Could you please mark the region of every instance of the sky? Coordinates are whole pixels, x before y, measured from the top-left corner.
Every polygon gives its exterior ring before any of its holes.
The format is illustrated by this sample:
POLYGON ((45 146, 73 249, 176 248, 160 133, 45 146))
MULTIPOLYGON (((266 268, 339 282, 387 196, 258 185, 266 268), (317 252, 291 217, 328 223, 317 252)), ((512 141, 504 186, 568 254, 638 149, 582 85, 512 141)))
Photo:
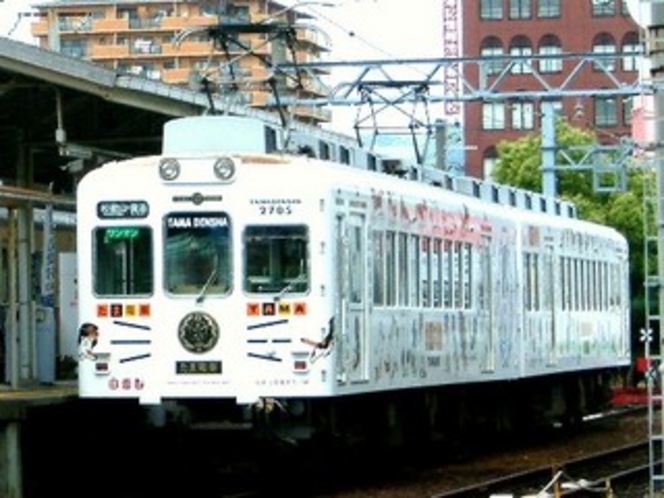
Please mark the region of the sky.
POLYGON ((0 0, 0 35, 6 37, 10 37, 17 40, 27 42, 32 42, 32 37, 30 34, 30 24, 32 20, 27 16, 22 15, 31 12, 29 0, 0 0))
MULTIPOLYGON (((332 50, 328 57, 330 61, 352 61, 438 58, 442 56, 442 23, 441 0, 412 0, 418 8, 404 8, 404 0, 278 0, 284 5, 291 7, 298 3, 300 12, 315 16, 321 29, 321 35, 329 38, 332 50)), ((0 0, 0 35, 29 43, 33 42, 30 32, 31 17, 30 0, 0 0)), ((351 130, 357 111, 337 105, 334 109, 333 128, 345 132, 351 130)), ((328 82, 333 88, 337 84, 355 80, 362 69, 360 65, 334 69, 334 77, 328 82)), ((393 79, 417 79, 420 69, 391 66, 389 76, 393 79)), ((390 114, 399 115, 398 111, 390 109, 381 111, 380 120, 390 120, 390 114)))
MULTIPOLYGON (((418 9, 404 9, 403 0, 323 0, 319 1, 299 0, 280 0, 285 5, 302 4, 300 11, 320 16, 322 24, 332 40, 336 59, 342 60, 346 58, 357 59, 363 58, 376 59, 391 57, 433 57, 440 46, 439 41, 442 37, 440 31, 440 0, 416 0, 418 9)), ((0 0, 0 34, 24 41, 30 41, 29 28, 31 19, 23 14, 30 13, 30 0, 0 0)))

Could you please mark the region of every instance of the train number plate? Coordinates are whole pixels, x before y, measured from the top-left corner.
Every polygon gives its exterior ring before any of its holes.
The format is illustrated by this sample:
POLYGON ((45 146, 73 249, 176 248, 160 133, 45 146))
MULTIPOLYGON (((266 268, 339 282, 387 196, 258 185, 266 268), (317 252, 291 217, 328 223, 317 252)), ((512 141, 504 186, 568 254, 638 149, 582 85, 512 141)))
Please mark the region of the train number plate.
POLYGON ((178 361, 176 364, 176 374, 222 374, 222 361, 178 361))

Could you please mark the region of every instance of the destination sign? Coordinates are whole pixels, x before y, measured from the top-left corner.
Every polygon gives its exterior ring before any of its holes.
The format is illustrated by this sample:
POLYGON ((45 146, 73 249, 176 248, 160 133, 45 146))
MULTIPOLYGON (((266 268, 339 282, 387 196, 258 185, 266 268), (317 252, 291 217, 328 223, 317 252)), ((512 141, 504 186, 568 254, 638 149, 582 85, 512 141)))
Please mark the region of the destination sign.
POLYGON ((194 229, 227 227, 229 224, 229 219, 224 213, 201 213, 191 214, 180 213, 169 215, 166 220, 167 228, 172 229, 194 229))
POLYGON ((149 204, 145 201, 102 201, 97 204, 97 214, 100 219, 135 219, 146 218, 149 213, 149 204))

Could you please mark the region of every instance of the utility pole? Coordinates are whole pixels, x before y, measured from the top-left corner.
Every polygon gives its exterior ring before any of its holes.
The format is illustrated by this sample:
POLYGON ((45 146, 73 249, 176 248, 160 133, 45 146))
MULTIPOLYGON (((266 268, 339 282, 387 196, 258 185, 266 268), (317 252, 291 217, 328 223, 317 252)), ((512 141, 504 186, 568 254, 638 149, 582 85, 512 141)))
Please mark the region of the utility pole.
POLYGON ((661 492, 664 481, 664 472, 661 461, 664 451, 664 432, 663 419, 655 420, 655 414, 659 413, 662 418, 661 402, 664 398, 661 391, 664 379, 664 373, 662 361, 662 353, 664 344, 661 331, 662 317, 664 310, 664 124, 661 120, 664 116, 664 96, 662 92, 664 85, 664 23, 664 0, 628 0, 628 7, 635 21, 646 30, 647 55, 649 59, 654 101, 654 131, 653 162, 656 178, 656 212, 655 216, 657 224, 657 275, 656 282, 658 309, 656 317, 648 317, 648 323, 654 321, 658 326, 658 349, 654 354, 650 353, 649 341, 653 335, 651 330, 645 331, 646 350, 649 366, 647 374, 649 401, 649 446, 650 468, 649 496, 653 498, 661 492), (654 392, 653 383, 659 386, 661 392, 654 392), (659 405, 657 411, 654 405, 659 405))

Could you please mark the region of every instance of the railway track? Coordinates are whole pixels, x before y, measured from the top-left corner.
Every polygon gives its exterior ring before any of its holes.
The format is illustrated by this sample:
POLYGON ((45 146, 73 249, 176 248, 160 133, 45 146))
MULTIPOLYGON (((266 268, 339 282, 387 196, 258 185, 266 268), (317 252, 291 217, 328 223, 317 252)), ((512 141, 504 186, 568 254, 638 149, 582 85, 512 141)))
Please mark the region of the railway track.
MULTIPOLYGON (((582 497, 581 490, 569 490, 571 482, 591 483, 594 490, 608 478, 616 490, 632 485, 621 476, 631 471, 627 468, 610 466, 612 462, 627 462, 630 451, 642 456, 641 465, 647 462, 647 447, 633 447, 635 441, 645 445, 647 434, 646 413, 615 414, 602 420, 592 420, 573 433, 558 429, 525 435, 519 441, 513 440, 502 443, 485 441, 483 445, 423 448, 412 447, 403 451, 360 451, 337 448, 318 449, 274 448, 253 442, 241 434, 212 431, 173 433, 116 430, 109 434, 102 430, 96 444, 105 451, 95 453, 95 465, 102 469, 114 470, 116 477, 104 489, 95 492, 97 496, 131 498, 177 494, 229 498, 254 498, 272 496, 319 498, 433 498, 472 496, 487 498, 493 493, 512 493, 515 498, 544 489, 557 470, 561 471, 560 487, 563 492, 582 497), (114 456, 125 451, 121 467, 114 456), (594 458, 596 470, 583 466, 591 464, 594 458)), ((26 481, 35 491, 28 496, 36 498, 53 494, 50 490, 66 492, 57 487, 71 471, 71 462, 80 457, 76 446, 71 445, 71 431, 62 417, 52 430, 29 433, 27 441, 39 441, 38 448, 60 448, 58 459, 49 458, 30 444, 25 453, 31 459, 30 476, 40 476, 26 481)), ((648 472, 647 466, 638 481, 647 486, 648 472)), ((644 493, 618 494, 619 498, 643 497, 644 493)), ((634 461, 630 467, 637 470, 640 462, 634 461)), ((90 488, 80 487, 81 494, 90 488)), ((90 479, 96 479, 97 473, 92 473, 90 479)))
POLYGON ((506 475, 460 488, 433 494, 431 498, 485 498, 492 495, 511 496, 515 497, 570 496, 582 497, 589 496, 613 496, 616 486, 634 488, 635 480, 640 482, 647 488, 647 483, 649 466, 648 441, 643 440, 633 444, 602 451, 566 461, 560 461, 551 466, 541 467, 506 475))

